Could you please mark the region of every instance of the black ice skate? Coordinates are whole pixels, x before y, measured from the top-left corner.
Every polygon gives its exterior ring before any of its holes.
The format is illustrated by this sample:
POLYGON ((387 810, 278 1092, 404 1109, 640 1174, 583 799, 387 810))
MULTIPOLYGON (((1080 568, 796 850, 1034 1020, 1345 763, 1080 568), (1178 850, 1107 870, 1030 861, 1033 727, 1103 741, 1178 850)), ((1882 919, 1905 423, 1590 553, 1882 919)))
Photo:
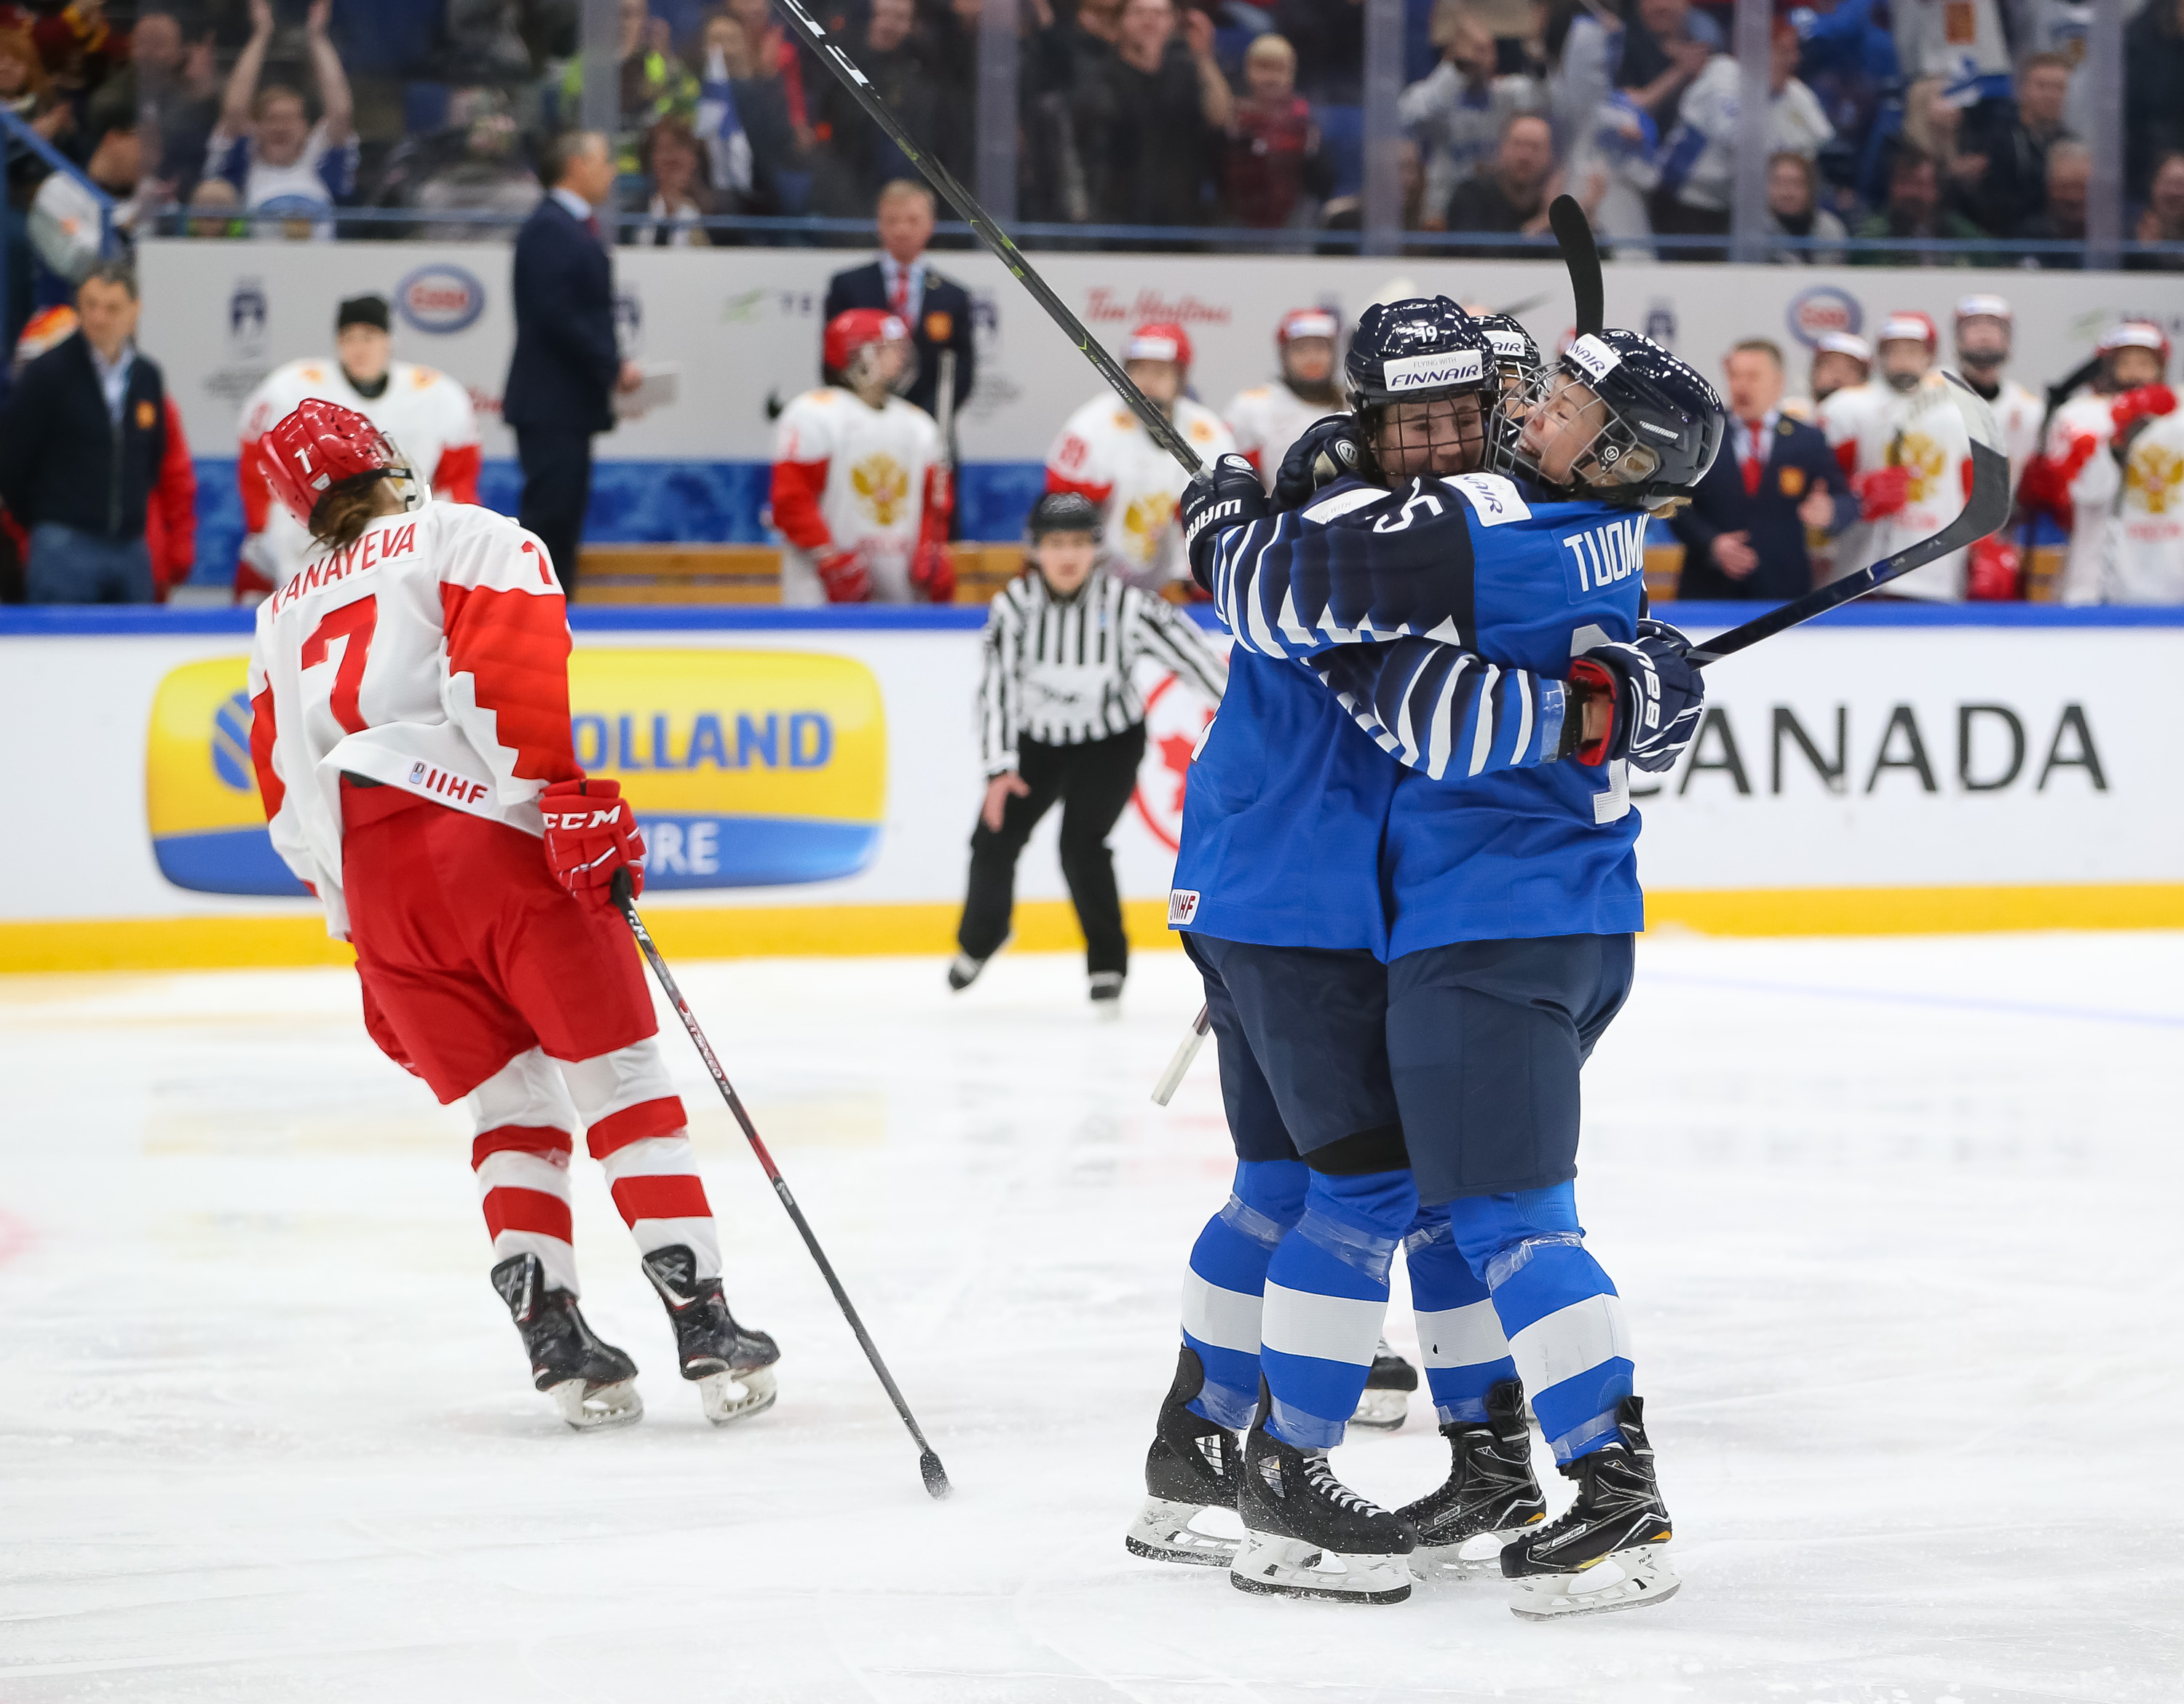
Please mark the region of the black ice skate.
POLYGON ((642 1258, 643 1269, 664 1303, 677 1334, 679 1362, 683 1378, 698 1384, 705 1417, 717 1426, 757 1414, 773 1405, 777 1393, 772 1367, 780 1357, 777 1345, 767 1334, 740 1326, 732 1317, 720 1278, 696 1278, 696 1256, 686 1245, 660 1249, 642 1258))
POLYGON ((1667 1559, 1657 1548, 1672 1538, 1671 1523, 1656 1484, 1652 1447, 1643 1431, 1641 1398, 1630 1397, 1618 1406, 1615 1418, 1624 1437, 1562 1467, 1561 1472, 1580 1485, 1576 1501, 1560 1519, 1513 1540, 1501 1552, 1502 1572, 1518 1584, 1511 1608, 1520 1618, 1543 1619, 1618 1610, 1663 1601, 1675 1594, 1680 1583, 1667 1559))
POLYGON ((966 952, 958 951, 947 971, 948 985, 952 991, 960 992, 967 988, 978 978, 989 962, 989 959, 975 957, 966 952))
POLYGON ((1494 1386, 1485 1395, 1486 1420, 1450 1423, 1439 1428, 1451 1447, 1452 1465, 1445 1484, 1397 1512, 1417 1529, 1419 1546, 1412 1555, 1411 1569, 1420 1579, 1462 1580, 1498 1572, 1501 1548, 1545 1519, 1545 1501, 1533 1472, 1522 1384, 1511 1379, 1494 1386))
POLYGON ((633 1423, 643 1416, 643 1404, 634 1383, 637 1368, 628 1355, 596 1338, 582 1316, 574 1297, 566 1290, 548 1289, 542 1264, 536 1255, 522 1255, 505 1260, 493 1267, 490 1281, 508 1306, 530 1356, 535 1387, 552 1398, 564 1421, 577 1430, 600 1429, 633 1423))
POLYGON ((1417 1370, 1383 1339, 1378 1345, 1364 1391, 1350 1423, 1390 1431, 1399 1428, 1407 1418, 1410 1396, 1418 1387, 1418 1375, 1417 1370))
MULTIPOLYGON (((1239 1546, 1235 1536, 1199 1529, 1202 1517, 1234 1515, 1244 1453, 1239 1436, 1190 1411, 1187 1406, 1203 1389, 1203 1367, 1197 1353, 1186 1345, 1181 1349, 1175 1378, 1161 1407, 1145 1467, 1146 1501, 1125 1535, 1126 1548, 1134 1554, 1151 1559, 1194 1565, 1228 1566, 1239 1546)), ((1206 1524, 1229 1524, 1223 1519, 1206 1524)))
POLYGON ((1411 1526, 1342 1484, 1331 1470, 1324 1451, 1303 1451, 1284 1443, 1265 1430, 1271 1406, 1262 1379, 1258 1420, 1246 1435, 1238 1508, 1245 1532, 1231 1568, 1232 1584, 1249 1593, 1380 1604, 1403 1601, 1412 1590, 1407 1560, 1417 1538, 1411 1526))

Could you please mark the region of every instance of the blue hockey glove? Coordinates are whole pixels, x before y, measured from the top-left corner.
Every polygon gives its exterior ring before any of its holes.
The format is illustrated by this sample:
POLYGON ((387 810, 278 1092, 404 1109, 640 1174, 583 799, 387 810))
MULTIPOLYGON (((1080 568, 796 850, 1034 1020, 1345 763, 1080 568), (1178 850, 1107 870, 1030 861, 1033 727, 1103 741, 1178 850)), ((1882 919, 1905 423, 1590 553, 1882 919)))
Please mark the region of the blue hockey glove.
POLYGON ((1212 568, 1215 541, 1223 532, 1261 518, 1272 512, 1258 473, 1244 456, 1226 453, 1191 480, 1180 501, 1179 514, 1193 577, 1207 593, 1212 591, 1212 568))
POLYGON ((1574 727, 1565 738, 1565 752, 1591 766, 1621 758, 1648 773, 1669 770, 1696 733, 1703 709, 1704 685, 1701 672, 1688 661, 1689 638, 1669 624, 1648 619, 1639 621, 1635 640, 1593 648, 1571 665, 1571 682, 1610 696, 1610 725, 1605 738, 1589 743, 1571 743, 1582 737, 1574 727))
POLYGON ((1363 458, 1357 434, 1355 416, 1347 414, 1326 416, 1309 426, 1285 454, 1273 486, 1276 508, 1284 511, 1307 504, 1319 489, 1357 472, 1363 458))

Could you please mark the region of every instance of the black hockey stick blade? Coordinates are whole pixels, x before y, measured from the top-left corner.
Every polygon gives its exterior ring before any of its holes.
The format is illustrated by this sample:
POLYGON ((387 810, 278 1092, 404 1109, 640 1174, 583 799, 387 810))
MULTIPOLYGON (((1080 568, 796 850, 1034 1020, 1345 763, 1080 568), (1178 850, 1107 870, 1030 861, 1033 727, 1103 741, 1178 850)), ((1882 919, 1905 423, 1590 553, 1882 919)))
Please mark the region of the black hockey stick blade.
POLYGON ((1694 665, 1702 666, 1831 610, 1992 534, 2006 523, 2011 505, 2009 463, 2001 435, 1988 404, 1954 372, 1944 368, 1941 373, 1970 438, 1973 479, 1964 511, 1943 530, 1878 563, 1831 582, 1693 648, 1687 654, 1694 665))
POLYGON ((623 916, 662 991, 678 1016, 717 1089, 830 1289, 849 1326, 920 1451, 920 1472, 925 1489, 935 1500, 946 1497, 952 1489, 936 1452, 933 1450, 810 1225, 682 995, 655 942, 633 905, 633 883, 626 867, 616 870, 609 889, 613 902, 623 916))
POLYGON ((1593 232, 1583 208, 1575 198, 1567 194, 1557 197, 1549 208, 1549 221, 1570 277, 1573 292, 1574 328, 1580 336, 1596 334, 1604 326, 1604 288, 1601 265, 1593 232))
POLYGON ((946 167, 911 138, 833 36, 812 16, 800 0, 772 0, 772 3, 801 31, 812 52, 941 196, 970 226, 979 240, 1024 287, 1132 411, 1155 442, 1193 476, 1201 471, 1202 459, 1166 415, 1148 398, 1123 368, 1032 267, 1014 242, 946 167))

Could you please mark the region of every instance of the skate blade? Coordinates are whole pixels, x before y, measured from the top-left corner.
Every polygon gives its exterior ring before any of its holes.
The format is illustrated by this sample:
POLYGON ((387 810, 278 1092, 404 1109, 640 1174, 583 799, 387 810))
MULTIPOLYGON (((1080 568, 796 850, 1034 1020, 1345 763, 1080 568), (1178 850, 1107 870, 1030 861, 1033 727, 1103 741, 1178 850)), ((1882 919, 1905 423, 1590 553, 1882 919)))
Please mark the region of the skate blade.
POLYGON ((1411 1392, 1391 1389, 1368 1389, 1363 1393, 1350 1423, 1373 1429, 1390 1431, 1400 1428, 1407 1420, 1411 1392))
POLYGON ((643 1403, 633 1380, 625 1380, 613 1384, 588 1387, 582 1378, 571 1378, 549 1387, 548 1392, 562 1419, 572 1428, 585 1431, 610 1429, 634 1423, 643 1417, 643 1403))
POLYGON ((1518 1578, 1510 1608, 1514 1615, 1524 1619, 1547 1620, 1640 1607, 1666 1601, 1678 1592, 1681 1583, 1665 1555, 1651 1546, 1639 1546, 1612 1553, 1593 1567, 1574 1573, 1518 1578))
POLYGON ((1334 1601, 1389 1604, 1407 1601, 1412 1589, 1406 1557, 1400 1555, 1344 1555, 1315 1547, 1303 1541, 1247 1530, 1229 1573, 1233 1586, 1248 1593, 1334 1601))
POLYGON ((705 1417, 716 1426, 725 1426, 755 1415, 773 1406, 777 1395, 775 1376, 771 1367, 739 1373, 731 1370, 712 1374, 697 1382, 705 1417))
POLYGON ((1238 1552, 1240 1538, 1201 1530, 1191 1523, 1197 1519, 1209 1517, 1236 1524, 1234 1512, 1221 1507, 1149 1496, 1125 1535, 1125 1548, 1134 1555, 1152 1560, 1194 1566, 1229 1567, 1238 1552))
POLYGON ((1522 1527, 1475 1534, 1456 1544, 1430 1546, 1421 1545, 1409 1559, 1412 1573, 1419 1580, 1429 1582, 1465 1582, 1489 1576, 1501 1578, 1500 1555, 1505 1545, 1528 1529, 1522 1527))

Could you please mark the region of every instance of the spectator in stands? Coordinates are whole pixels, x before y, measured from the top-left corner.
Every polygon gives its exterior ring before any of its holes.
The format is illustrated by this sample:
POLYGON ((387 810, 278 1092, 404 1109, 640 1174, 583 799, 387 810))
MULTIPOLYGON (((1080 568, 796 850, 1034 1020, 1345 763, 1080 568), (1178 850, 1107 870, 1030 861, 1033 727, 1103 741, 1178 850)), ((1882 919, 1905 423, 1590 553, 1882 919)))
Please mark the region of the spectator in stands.
POLYGON ((440 47, 433 68, 441 81, 512 87, 528 82, 536 74, 532 52, 522 36, 521 0, 446 0, 440 47))
POLYGON ((2068 139, 2053 143, 2048 150, 2045 204, 2042 210, 2020 221, 2012 234, 2020 240, 2060 242, 2074 245, 2067 249, 2036 251, 2025 256, 2022 265, 2043 270, 2081 270, 2086 263, 2081 244, 2086 242, 2092 163, 2091 149, 2083 142, 2068 139))
POLYGON ((2014 103, 1997 102, 1982 109, 1988 115, 1983 124, 1968 125, 1964 142, 1970 153, 1984 158, 1984 170, 1969 186, 1964 211, 1986 231, 1999 233, 2013 231, 2046 207, 2048 153, 2053 144, 2069 136, 2063 120, 2071 75, 2071 62, 2058 53, 2036 53, 2027 56, 2018 70, 2014 103))
POLYGON ((1074 112, 1081 159, 1087 170, 1094 220, 1117 224, 1187 225, 1206 222, 1202 185, 1233 112, 1233 96, 1214 57, 1212 20, 1194 7, 1187 13, 1179 38, 1173 0, 1125 0, 1113 53, 1082 64, 1074 112))
POLYGON ((220 87, 210 34, 188 42, 174 14, 157 10, 141 13, 131 33, 130 63, 103 85, 90 105, 92 128, 98 130, 110 109, 114 122, 136 122, 142 131, 146 209, 163 208, 192 190, 203 169, 207 142, 218 116, 220 87))
MULTIPOLYGON (((2148 202, 2134 228, 2134 236, 2141 242, 2184 242, 2184 153, 2172 152, 2162 155, 2152 167, 2148 202)), ((2171 253, 2164 255, 2136 254, 2126 257, 2123 264, 2126 270, 2184 271, 2184 254, 2171 253)))
POLYGON ((1245 58, 1245 95, 1234 103, 1223 170, 1223 211, 1232 222, 1251 228, 1275 229, 1316 219, 1318 203, 1332 185, 1332 174, 1321 153, 1321 139, 1307 103, 1295 92, 1296 56, 1288 41, 1271 31, 1256 37, 1245 58))
POLYGON ((1677 595, 1680 599, 1783 600, 1802 595, 1814 585, 1807 532, 1827 533, 1837 526, 1839 499, 1847 497, 1847 480, 1821 429, 1787 417, 1780 409, 1786 377, 1780 348, 1765 339, 1747 339, 1736 345, 1724 363, 1730 426, 1723 449, 1708 475, 1693 491, 1691 503, 1669 522, 1686 550, 1677 595))
POLYGON ((1719 30, 1708 14, 1692 12, 1689 0, 1635 0, 1635 13, 1625 27, 1613 84, 1652 119, 1659 133, 1665 136, 1678 124, 1684 92, 1724 45, 1719 30))
MULTIPOLYGON (((491 211, 519 223, 536 206, 543 192, 521 155, 520 133, 507 97, 497 89, 482 86, 458 90, 450 97, 447 129, 398 148, 382 174, 379 199, 412 206, 425 212, 491 211)), ((487 223, 452 222, 421 225, 416 234, 432 241, 503 241, 505 229, 487 223)))
POLYGON ((703 33, 698 68, 701 93, 694 127, 709 153, 715 191, 728 191, 749 212, 776 215, 802 213, 808 198, 807 131, 801 131, 800 93, 781 70, 771 25, 757 31, 732 10, 709 17, 703 33))
POLYGON ((1852 256, 1852 264, 1869 265, 1967 265, 1970 258, 1964 253, 1939 253, 1922 245, 1936 239, 1975 239, 1984 234, 1962 215, 1942 207, 1938 173, 1933 159, 1912 147, 1897 148, 1889 167, 1887 203, 1859 226, 1856 234, 1862 238, 1893 241, 1902 246, 1864 250, 1852 256))
MULTIPOLYGON (((916 169, 841 83, 828 76, 809 97, 813 131, 819 141, 814 192, 818 210, 839 217, 854 217, 872 206, 880 189, 889 181, 916 176, 916 169)), ((913 137, 930 137, 937 128, 944 95, 925 42, 916 31, 913 0, 872 0, 870 14, 853 56, 874 92, 913 137)))
POLYGON ((876 224, 883 253, 873 263, 835 273, 830 280, 822 320, 830 325, 838 315, 857 309, 878 309, 894 313, 909 328, 917 362, 916 376, 903 395, 911 403, 937 417, 941 354, 951 350, 956 356, 954 404, 959 409, 974 387, 975 370, 971 300, 963 286, 940 275, 924 258, 936 225, 933 192, 921 181, 904 178, 885 186, 877 199, 876 224))
MULTIPOLYGON (((1423 197, 1424 175, 1416 144, 1407 137, 1398 142, 1397 164, 1401 203, 1399 226, 1406 231, 1424 230, 1426 210, 1423 197)), ((1358 231, 1362 228, 1362 196, 1355 194, 1329 198, 1322 207, 1321 229, 1332 231, 1358 231)), ((1447 258, 1446 248, 1412 243, 1402 249, 1403 253, 1447 258)), ((1323 243, 1318 252, 1329 253, 1357 253, 1355 245, 1342 247, 1323 243)), ((1446 208, 1435 211, 1433 230, 1445 228, 1446 208)))
POLYGON ((1875 0, 1816 0, 1792 14, 1803 44, 1797 75, 1814 91, 1839 133, 1862 138, 1870 128, 1882 92, 1899 81, 1899 64, 1892 31, 1874 21, 1875 0))
MULTIPOLYGON (((1813 159, 1801 152, 1778 152, 1770 158, 1767 185, 1769 232, 1772 236, 1838 242, 1848 236, 1846 227, 1834 213, 1818 203, 1819 180, 1813 159)), ((1771 248, 1769 259, 1780 265, 1841 265, 1847 255, 1839 248, 1796 248, 1782 246, 1771 248)))
POLYGON ((249 234, 248 226, 237 216, 241 205, 240 198, 233 184, 221 177, 205 177, 192 191, 188 202, 187 234, 192 237, 219 239, 243 237, 249 234))
POLYGON ((1484 25, 1468 13, 1457 13, 1450 22, 1442 59, 1428 76, 1403 91, 1398 103, 1398 119, 1418 146, 1425 167, 1424 191, 1429 229, 1443 229, 1446 209, 1454 189, 1493 159, 1508 118, 1518 112, 1542 112, 1546 103, 1540 83, 1524 75, 1499 75, 1497 42, 1484 25))
MULTIPOLYGON (((650 18, 645 0, 617 0, 619 123, 615 140, 615 164, 621 175, 634 175, 641 170, 640 154, 649 127, 661 119, 673 116, 687 122, 694 117, 699 96, 698 81, 688 68, 669 53, 665 21, 650 18)), ((581 56, 569 64, 561 85, 561 111, 571 118, 581 108, 583 67, 581 56)))
POLYGON ((160 369, 133 343, 139 309, 134 273, 122 262, 101 262, 86 276, 76 292, 80 331, 25 367, 0 424, 0 498, 31 536, 26 588, 31 603, 149 603, 156 587, 144 532, 147 506, 166 454, 165 398, 160 369))
POLYGON ((622 220, 621 241, 635 247, 710 247, 711 240, 699 221, 716 210, 712 192, 706 181, 706 160, 697 136, 688 125, 672 118, 659 120, 647 135, 642 159, 650 192, 640 218, 622 220))
MULTIPOLYGON (((1554 165, 1552 132, 1544 115, 1518 112, 1506 120, 1492 166, 1456 187, 1446 209, 1446 228, 1451 232, 1474 231, 1511 232, 1534 237, 1546 232, 1554 165)), ((1465 248, 1463 254, 1485 258, 1527 258, 1540 252, 1522 244, 1465 248)))
POLYGON ((2126 147, 2129 187, 2136 190, 2149 183, 2154 163, 2164 153, 2184 150, 2184 0, 2147 0, 2125 29, 2126 103, 2126 147))
POLYGON ((752 78, 773 86, 778 90, 780 104, 785 109, 798 156, 809 153, 814 143, 803 80, 803 58, 798 47, 772 15, 771 0, 726 0, 727 12, 742 25, 752 57, 752 78))
MULTIPOLYGON (((41 185, 31 207, 28 223, 31 239, 42 264, 72 290, 105 253, 106 224, 98 201, 72 175, 56 171, 41 185)), ((130 112, 96 136, 84 170, 86 176, 114 201, 109 223, 116 245, 124 249, 131 242, 139 210, 138 191, 142 171, 142 152, 135 114, 130 112)))
POLYGON ((1938 77, 1947 81, 1948 96, 1964 103, 2008 97, 2010 83, 2009 46, 1997 0, 1892 0, 1889 8, 1902 74, 1908 78, 1938 77))
MULTIPOLYGON (((0 29, 0 102, 16 118, 26 123, 47 142, 55 142, 73 128, 74 114, 53 87, 31 33, 25 29, 11 26, 0 29)), ((11 142, 8 148, 12 176, 17 147, 11 142)))
POLYGON ((259 86, 275 25, 270 0, 250 0, 251 34, 228 79, 220 121, 208 142, 205 173, 226 178, 236 187, 243 208, 297 214, 289 233, 332 237, 332 226, 322 216, 354 191, 358 153, 348 81, 327 32, 333 0, 311 0, 305 35, 323 114, 315 126, 309 122, 304 95, 283 85, 259 86))
MULTIPOLYGON (((1687 87, 1680 104, 1681 121, 1665 142, 1652 212, 1655 231, 1664 234, 1724 234, 1729 231, 1743 70, 1734 56, 1716 55, 1687 87)), ((1770 98, 1769 136, 1770 150, 1813 159, 1834 134, 1813 92, 1794 76, 1799 50, 1797 31, 1787 19, 1776 20, 1770 42, 1770 98)))
MULTIPOLYGON (((1965 146, 1962 103, 1948 95, 1942 78, 1924 78, 1914 83, 1906 92, 1900 138, 1935 160, 1943 208, 1977 225, 1970 208, 1987 170, 1987 158, 1965 146)), ((1884 151, 1880 158, 1884 170, 1890 157, 1884 151)))
POLYGON ((1314 103, 1355 107, 1362 102, 1364 35, 1362 0, 1279 0, 1271 8, 1274 27, 1290 42, 1299 56, 1301 91, 1314 103))

